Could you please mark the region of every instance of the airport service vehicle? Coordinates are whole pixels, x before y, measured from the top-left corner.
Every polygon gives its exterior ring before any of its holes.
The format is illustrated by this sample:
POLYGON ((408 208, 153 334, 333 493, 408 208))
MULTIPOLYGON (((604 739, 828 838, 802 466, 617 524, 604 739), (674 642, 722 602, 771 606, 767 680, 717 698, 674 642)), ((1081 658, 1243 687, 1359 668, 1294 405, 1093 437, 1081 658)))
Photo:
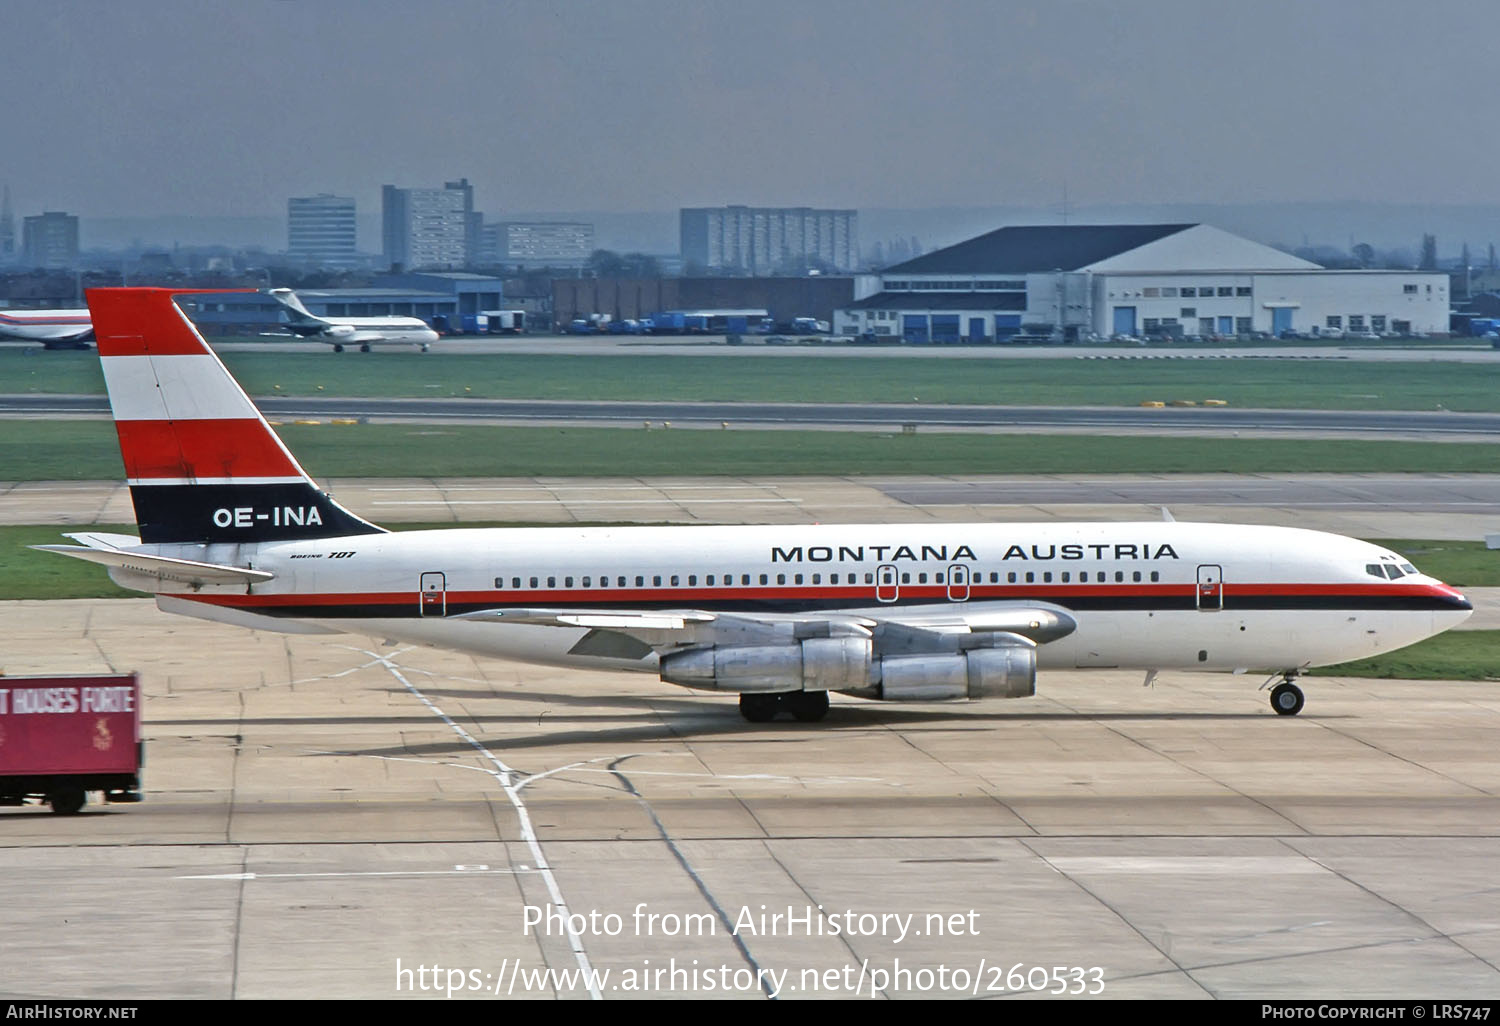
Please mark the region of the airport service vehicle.
POLYGON ((1377 654, 1414 643, 1464 621, 1472 608, 1462 595, 1379 545, 1310 530, 1174 522, 1025 523, 456 529, 390 533, 344 509, 310 479, 164 289, 99 289, 88 293, 140 535, 72 534, 75 544, 41 547, 105 565, 117 584, 155 594, 161 610, 254 628, 293 633, 352 633, 557 665, 644 671, 685 687, 738 694, 743 716, 761 722, 785 711, 805 721, 824 717, 830 691, 896 702, 1025 697, 1034 694, 1038 669, 1134 668, 1149 682, 1162 670, 1267 670, 1275 712, 1295 715, 1305 700, 1295 681, 1303 669, 1377 654))
POLYGON ((94 676, 0 677, 0 805, 15 806, 36 800, 48 802, 56 814, 74 814, 84 806, 87 791, 102 791, 107 802, 138 802, 142 746, 140 730, 140 688, 135 674, 94 676))
POLYGON ((21 310, 0 308, 0 339, 41 342, 46 349, 88 348, 86 341, 93 331, 89 310, 82 309, 21 310))
POLYGON ((314 338, 332 345, 335 352, 343 352, 346 346, 357 345, 362 352, 369 352, 376 345, 416 345, 425 353, 438 338, 437 332, 419 318, 403 316, 345 317, 320 317, 309 312, 294 291, 287 287, 266 290, 283 308, 288 317, 285 327, 292 333, 305 338, 314 338))
POLYGON ((489 334, 523 334, 526 329, 525 319, 526 315, 524 310, 494 310, 484 312, 480 315, 486 319, 486 329, 489 334))

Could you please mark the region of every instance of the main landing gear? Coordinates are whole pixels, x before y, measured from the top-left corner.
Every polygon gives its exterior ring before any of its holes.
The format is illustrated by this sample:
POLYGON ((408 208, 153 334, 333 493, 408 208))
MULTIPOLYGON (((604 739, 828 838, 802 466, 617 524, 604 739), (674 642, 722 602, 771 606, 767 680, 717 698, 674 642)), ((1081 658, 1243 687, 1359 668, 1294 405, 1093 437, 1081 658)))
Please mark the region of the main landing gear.
POLYGON ((829 708, 828 692, 824 691, 796 691, 779 693, 741 693, 739 697, 740 712, 745 720, 754 723, 771 722, 781 710, 788 712, 799 722, 819 722, 826 716, 829 708))
POLYGON ((1278 715, 1289 716, 1297 715, 1304 706, 1304 696, 1302 691, 1294 682, 1297 673, 1288 670, 1282 676, 1282 681, 1271 690, 1270 701, 1273 709, 1278 715))

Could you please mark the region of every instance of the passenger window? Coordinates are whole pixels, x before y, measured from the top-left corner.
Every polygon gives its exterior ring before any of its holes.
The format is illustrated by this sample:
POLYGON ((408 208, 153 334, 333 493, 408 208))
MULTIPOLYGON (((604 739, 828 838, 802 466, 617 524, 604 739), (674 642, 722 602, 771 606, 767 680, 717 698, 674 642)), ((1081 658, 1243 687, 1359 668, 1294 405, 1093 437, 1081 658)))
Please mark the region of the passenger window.
POLYGON ((865 584, 872 584, 874 581, 874 577, 873 573, 867 572, 865 575, 865 584))
POLYGON ((1060 577, 1062 583, 1070 583, 1070 572, 1063 571, 1060 577))
MULTIPOLYGON (((592 578, 588 576, 584 576, 582 579, 582 586, 587 587, 591 586, 592 578)), ((571 578, 569 582, 571 585, 571 578)))
POLYGON ((821 583, 821 575, 816 573, 811 576, 811 583, 816 585, 821 583))
POLYGON ((794 574, 794 584, 801 585, 804 579, 802 573, 794 574))
POLYGON ((1115 581, 1119 583, 1124 581, 1124 571, 1115 571, 1115 581))
POLYGON ((927 583, 927 574, 924 572, 918 574, 918 582, 923 584, 927 583))
POLYGON ((934 573, 934 582, 940 584, 944 583, 944 577, 943 573, 934 573))
POLYGON ((547 587, 551 589, 556 587, 556 578, 553 576, 549 576, 547 579, 547 587))
POLYGON ((530 577, 529 580, 529 587, 533 589, 537 588, 540 580, 536 577, 530 577))
POLYGON ((1160 576, 1158 571, 1150 571, 1150 578, 1151 582, 1155 582, 1159 581, 1159 576, 1160 576))
POLYGON ((906 584, 910 583, 911 579, 911 576, 909 572, 903 572, 901 576, 901 583, 906 584))
POLYGON ((696 586, 697 582, 697 575, 688 575, 688 582, 689 586, 696 586))
POLYGON ((764 585, 768 584, 768 575, 764 574, 759 574, 759 584, 764 585))
POLYGON ((710 574, 706 576, 705 581, 705 585, 709 586, 713 586, 715 583, 715 575, 710 574))
POLYGON ((503 589, 503 578, 498 577, 494 579, 494 587, 498 590, 503 589))
POLYGON ((670 582, 671 586, 675 587, 679 586, 680 580, 679 575, 671 575, 670 582))
POLYGON ((1134 582, 1141 582, 1142 578, 1142 575, 1140 571, 1134 571, 1132 578, 1134 582))
POLYGON ((784 585, 786 582, 786 574, 777 574, 777 585, 784 585))
POLYGON ((617 579, 617 587, 622 588, 626 587, 627 581, 624 576, 619 576, 617 579))
POLYGON ((1035 573, 1027 570, 1025 578, 1026 583, 1034 583, 1035 577, 1035 573))
POLYGON ((662 577, 659 575, 655 575, 653 578, 653 585, 658 587, 662 585, 662 577))
POLYGON ((836 573, 830 575, 830 584, 836 585, 839 583, 840 575, 836 573))
POLYGON ((990 572, 989 576, 991 584, 999 583, 999 572, 990 572))
POLYGON ((1043 573, 1043 583, 1050 583, 1052 580, 1052 574, 1049 570, 1043 573))
POLYGON ((639 575, 635 577, 635 586, 639 588, 644 586, 644 577, 639 575))
POLYGON ((574 578, 571 576, 565 576, 565 587, 572 588, 574 584, 574 578))

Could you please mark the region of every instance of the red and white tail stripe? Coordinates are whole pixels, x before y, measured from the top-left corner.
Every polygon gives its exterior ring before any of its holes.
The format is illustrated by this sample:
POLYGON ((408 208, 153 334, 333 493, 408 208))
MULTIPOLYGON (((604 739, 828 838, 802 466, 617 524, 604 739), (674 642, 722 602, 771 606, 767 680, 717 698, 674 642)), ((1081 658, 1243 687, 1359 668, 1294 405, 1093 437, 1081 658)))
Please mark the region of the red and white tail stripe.
POLYGON ((88 297, 94 331, 130 485, 230 484, 277 484, 309 481, 306 474, 172 298, 182 290, 151 288, 89 290, 88 297))

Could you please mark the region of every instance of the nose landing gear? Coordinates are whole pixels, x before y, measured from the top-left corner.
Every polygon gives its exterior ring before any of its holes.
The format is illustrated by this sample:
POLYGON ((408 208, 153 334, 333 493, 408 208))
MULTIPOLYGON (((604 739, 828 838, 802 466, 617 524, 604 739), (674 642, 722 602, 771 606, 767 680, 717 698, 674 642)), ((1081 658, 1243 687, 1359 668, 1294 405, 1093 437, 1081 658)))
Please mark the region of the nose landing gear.
POLYGON ((1279 716, 1296 716, 1303 708, 1305 700, 1303 692, 1294 682, 1297 675, 1296 671, 1286 671, 1281 675, 1282 681, 1270 690, 1270 702, 1273 709, 1279 716))

